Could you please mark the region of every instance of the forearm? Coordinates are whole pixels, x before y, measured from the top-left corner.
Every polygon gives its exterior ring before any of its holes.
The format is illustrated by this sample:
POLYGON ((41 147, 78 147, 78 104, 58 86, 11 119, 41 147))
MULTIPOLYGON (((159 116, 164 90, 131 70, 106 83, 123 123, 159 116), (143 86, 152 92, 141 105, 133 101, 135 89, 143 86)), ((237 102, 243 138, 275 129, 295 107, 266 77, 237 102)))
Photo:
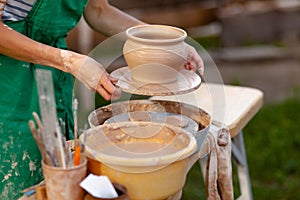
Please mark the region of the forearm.
POLYGON ((108 36, 112 36, 113 35, 121 32, 132 26, 143 24, 145 23, 135 18, 108 4, 107 0, 89 0, 89 2, 86 8, 85 9, 84 16, 88 24, 96 31, 108 36))
POLYGON ((61 56, 60 55, 60 50, 56 48, 37 42, 13 30, 5 25, 0 21, 0 31, 1 35, 0 42, 0 54, 1 54, 20 60, 32 63, 53 67, 61 70, 65 71, 61 56))
POLYGON ((110 79, 110 78, 105 70, 100 64, 90 57, 67 50, 63 50, 46 45, 35 41, 11 29, 0 22, 0 54, 1 54, 20 60, 28 62, 47 66, 55 68, 64 71, 73 75, 90 89, 95 90, 104 97, 104 99, 108 100, 112 98, 119 97, 120 91, 115 88, 110 79))

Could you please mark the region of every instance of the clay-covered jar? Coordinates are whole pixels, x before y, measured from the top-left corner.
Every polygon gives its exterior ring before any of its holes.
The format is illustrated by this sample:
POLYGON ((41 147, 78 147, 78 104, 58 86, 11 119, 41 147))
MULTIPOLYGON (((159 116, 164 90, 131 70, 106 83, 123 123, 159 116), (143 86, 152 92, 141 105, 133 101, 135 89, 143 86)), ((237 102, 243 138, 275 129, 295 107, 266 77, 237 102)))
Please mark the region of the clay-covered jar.
POLYGON ((132 78, 137 81, 148 83, 166 83, 176 81, 178 76, 178 72, 182 69, 187 57, 186 48, 186 44, 184 41, 188 34, 183 30, 177 27, 162 25, 138 25, 130 28, 126 30, 126 40, 123 49, 124 58, 130 70, 132 78))

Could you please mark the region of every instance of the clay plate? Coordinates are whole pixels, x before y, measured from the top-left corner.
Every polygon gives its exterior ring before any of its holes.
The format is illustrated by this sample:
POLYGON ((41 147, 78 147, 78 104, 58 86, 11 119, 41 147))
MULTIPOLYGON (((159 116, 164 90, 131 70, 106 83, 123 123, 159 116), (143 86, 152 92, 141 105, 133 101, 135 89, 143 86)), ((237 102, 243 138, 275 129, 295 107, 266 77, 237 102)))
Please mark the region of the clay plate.
POLYGON ((177 81, 172 82, 168 83, 159 84, 151 83, 146 83, 138 81, 132 79, 130 71, 128 67, 123 67, 111 72, 111 76, 118 79, 117 85, 125 92, 133 94, 145 95, 150 96, 165 96, 178 94, 182 94, 194 91, 194 90, 198 89, 201 83, 201 79, 199 75, 193 72, 184 69, 180 71, 177 81))

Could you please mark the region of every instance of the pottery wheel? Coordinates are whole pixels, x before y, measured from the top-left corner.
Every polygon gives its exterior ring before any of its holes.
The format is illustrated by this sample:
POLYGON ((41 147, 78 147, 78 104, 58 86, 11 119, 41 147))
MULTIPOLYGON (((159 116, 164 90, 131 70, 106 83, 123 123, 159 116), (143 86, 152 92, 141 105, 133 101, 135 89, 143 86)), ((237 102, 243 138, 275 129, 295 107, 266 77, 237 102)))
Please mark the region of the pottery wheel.
POLYGON ((124 91, 132 94, 136 94, 150 96, 165 96, 178 94, 182 94, 191 92, 195 90, 199 87, 201 83, 201 79, 199 75, 193 72, 184 69, 179 72, 178 79, 173 82, 159 84, 153 83, 148 83, 137 81, 131 78, 130 68, 126 67, 122 67, 112 72, 111 76, 118 79, 117 85, 124 91))
POLYGON ((141 111, 137 111, 139 112, 134 112, 132 113, 138 114, 143 114, 139 116, 140 119, 138 119, 132 120, 130 115, 131 113, 125 113, 113 116, 105 121, 104 124, 108 123, 112 123, 126 121, 144 121, 144 116, 142 115, 146 114, 150 120, 148 120, 153 122, 160 123, 164 123, 182 128, 191 133, 195 133, 198 129, 198 124, 193 120, 188 117, 183 115, 165 112, 157 112, 141 111), (178 121, 174 120, 174 124, 170 119, 173 119, 171 118, 178 119, 178 121))

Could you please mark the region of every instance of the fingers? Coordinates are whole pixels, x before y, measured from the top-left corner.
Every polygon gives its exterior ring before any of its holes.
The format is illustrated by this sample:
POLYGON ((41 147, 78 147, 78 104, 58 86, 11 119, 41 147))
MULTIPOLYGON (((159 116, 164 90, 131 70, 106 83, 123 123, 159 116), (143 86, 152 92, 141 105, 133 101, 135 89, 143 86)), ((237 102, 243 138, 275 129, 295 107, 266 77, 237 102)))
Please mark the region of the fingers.
POLYGON ((196 68, 192 65, 190 61, 187 61, 184 66, 185 69, 190 70, 195 72, 196 68))
POLYGON ((204 74, 204 65, 203 61, 194 47, 190 46, 188 46, 188 52, 187 61, 184 66, 187 70, 191 70, 194 71, 198 70, 199 74, 202 75, 204 74))
POLYGON ((104 99, 108 101, 109 100, 115 100, 120 98, 121 94, 121 90, 118 88, 115 89, 113 93, 109 93, 104 87, 100 85, 99 88, 98 86, 96 91, 104 98, 104 99))
POLYGON ((197 69, 199 73, 201 75, 205 74, 204 73, 204 66, 202 62, 188 61, 187 61, 184 66, 185 69, 190 70, 195 72, 197 69))
POLYGON ((109 75, 109 78, 111 82, 116 83, 117 83, 118 79, 115 78, 109 75))
POLYGON ((96 91, 106 100, 114 100, 120 98, 121 94, 121 90, 120 89, 115 87, 115 86, 112 82, 117 80, 115 79, 114 79, 106 73, 104 74, 103 74, 97 86, 96 91))
POLYGON ((188 61, 189 61, 192 68, 194 68, 194 70, 198 70, 201 75, 203 75, 204 71, 204 65, 202 60, 199 55, 198 55, 196 51, 194 52, 190 55, 188 57, 188 61))
POLYGON ((112 77, 105 71, 104 72, 101 77, 97 85, 96 90, 105 100, 115 100, 119 98, 120 98, 121 94, 121 90, 120 89, 115 87, 114 83, 118 80, 112 77))
POLYGON ((98 89, 96 90, 104 99, 108 101, 109 100, 115 100, 120 98, 121 94, 121 90, 118 88, 117 88, 111 93, 108 92, 104 87, 105 86, 100 85, 96 88, 98 89))

